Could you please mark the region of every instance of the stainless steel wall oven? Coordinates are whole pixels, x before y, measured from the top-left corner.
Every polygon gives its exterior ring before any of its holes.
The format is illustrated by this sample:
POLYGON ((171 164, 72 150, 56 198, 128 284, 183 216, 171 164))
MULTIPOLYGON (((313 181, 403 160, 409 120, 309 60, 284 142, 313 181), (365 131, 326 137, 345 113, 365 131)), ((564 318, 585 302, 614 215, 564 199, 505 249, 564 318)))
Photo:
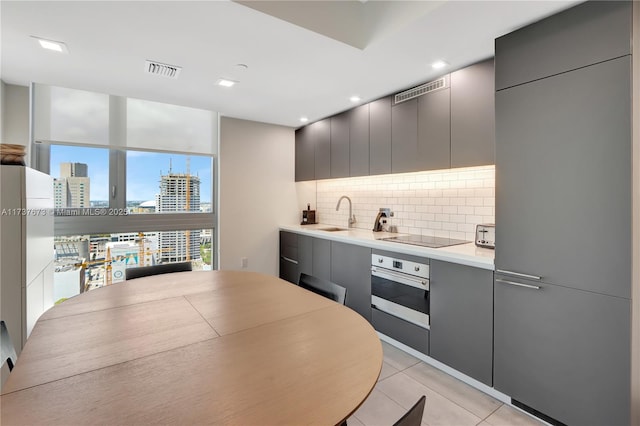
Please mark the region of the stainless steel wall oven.
POLYGON ((371 275, 372 297, 372 309, 377 310, 425 329, 429 330, 429 264, 421 263, 373 253, 372 258, 371 275))

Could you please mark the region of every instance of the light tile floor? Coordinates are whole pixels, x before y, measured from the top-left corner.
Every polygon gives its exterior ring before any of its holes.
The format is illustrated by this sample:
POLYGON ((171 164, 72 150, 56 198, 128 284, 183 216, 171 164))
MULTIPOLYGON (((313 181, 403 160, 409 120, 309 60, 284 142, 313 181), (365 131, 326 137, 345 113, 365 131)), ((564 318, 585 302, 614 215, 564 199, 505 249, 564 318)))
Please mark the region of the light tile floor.
POLYGON ((422 395, 426 395, 426 403, 422 421, 423 426, 537 426, 544 424, 485 394, 449 375, 421 361, 386 342, 382 342, 384 354, 384 362, 378 383, 367 400, 348 420, 348 426, 392 426, 422 395))

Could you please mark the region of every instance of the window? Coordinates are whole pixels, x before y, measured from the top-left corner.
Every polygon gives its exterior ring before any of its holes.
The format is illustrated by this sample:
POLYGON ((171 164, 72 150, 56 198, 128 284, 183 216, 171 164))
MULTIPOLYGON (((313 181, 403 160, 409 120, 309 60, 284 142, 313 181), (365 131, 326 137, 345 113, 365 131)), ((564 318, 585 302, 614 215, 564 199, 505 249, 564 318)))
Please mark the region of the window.
MULTIPOLYGON (((124 268, 145 264, 175 262, 189 260, 194 262, 194 269, 215 268, 215 171, 218 131, 218 116, 215 112, 97 93, 32 84, 33 113, 32 167, 55 177, 54 185, 56 257, 60 263, 57 274, 75 274, 82 278, 80 289, 95 288, 102 281, 116 282, 122 278, 124 268), (71 272, 83 268, 83 273, 71 272)), ((76 288, 76 278, 69 287, 76 288)))
POLYGON ((114 283, 125 281, 125 270, 130 268, 176 262, 191 261, 193 270, 213 270, 212 259, 213 229, 198 230, 139 232, 63 236, 56 236, 55 243, 54 301, 58 302, 83 292, 114 283))
POLYGON ((127 175, 126 184, 127 191, 126 198, 126 205, 130 213, 135 214, 145 213, 192 212, 212 212, 212 204, 211 200, 212 190, 212 156, 190 155, 178 153, 162 153, 128 150, 126 153, 127 175))
POLYGON ((109 149, 103 148, 67 145, 52 145, 50 151, 50 158, 49 173, 54 179, 55 208, 74 208, 109 207, 109 149))

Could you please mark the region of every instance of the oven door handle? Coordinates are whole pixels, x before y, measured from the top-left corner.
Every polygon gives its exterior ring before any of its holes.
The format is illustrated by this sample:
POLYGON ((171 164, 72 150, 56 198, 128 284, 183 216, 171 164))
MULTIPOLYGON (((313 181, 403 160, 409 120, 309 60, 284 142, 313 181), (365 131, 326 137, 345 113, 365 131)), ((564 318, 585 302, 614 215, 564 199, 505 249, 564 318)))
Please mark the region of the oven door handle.
POLYGON ((416 317, 415 315, 403 315, 400 311, 411 311, 411 309, 402 306, 396 307, 395 303, 388 301, 377 296, 372 296, 371 307, 376 309, 384 313, 406 322, 408 322, 425 329, 430 329, 429 315, 420 315, 420 317, 416 317))
POLYGON ((423 278, 419 278, 389 270, 376 267, 372 265, 371 270, 372 275, 385 279, 414 287, 423 290, 429 290, 429 279, 423 278))

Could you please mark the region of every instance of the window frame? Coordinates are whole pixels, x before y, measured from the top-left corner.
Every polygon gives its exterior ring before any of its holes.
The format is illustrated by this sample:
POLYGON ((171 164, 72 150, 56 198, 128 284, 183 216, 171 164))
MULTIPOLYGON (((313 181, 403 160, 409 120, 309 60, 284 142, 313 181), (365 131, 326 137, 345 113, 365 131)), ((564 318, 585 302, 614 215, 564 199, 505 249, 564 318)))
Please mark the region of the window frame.
MULTIPOLYGON (((126 163, 127 151, 140 151, 172 154, 205 156, 211 158, 211 199, 212 211, 207 213, 198 212, 168 213, 141 213, 122 215, 111 214, 96 216, 54 216, 54 236, 86 235, 108 233, 149 232, 174 231, 212 229, 212 240, 217 242, 217 191, 218 181, 216 155, 207 154, 134 148, 114 147, 72 143, 41 141, 36 141, 32 144, 31 163, 34 168, 46 174, 50 174, 51 145, 58 145, 109 149, 109 209, 117 211, 126 211, 126 163)), ((217 269, 218 260, 217 253, 212 258, 212 269, 217 269)))

